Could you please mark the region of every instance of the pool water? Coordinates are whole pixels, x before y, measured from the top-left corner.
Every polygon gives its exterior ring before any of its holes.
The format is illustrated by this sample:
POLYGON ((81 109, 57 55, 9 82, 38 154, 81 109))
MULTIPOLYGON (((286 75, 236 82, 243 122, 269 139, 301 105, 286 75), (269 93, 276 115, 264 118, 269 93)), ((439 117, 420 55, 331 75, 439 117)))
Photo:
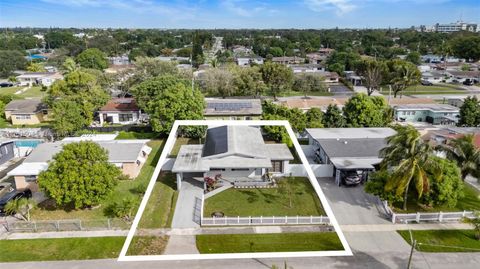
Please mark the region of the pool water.
POLYGON ((15 142, 15 146, 18 147, 28 147, 35 148, 40 144, 44 142, 41 140, 16 140, 15 142))

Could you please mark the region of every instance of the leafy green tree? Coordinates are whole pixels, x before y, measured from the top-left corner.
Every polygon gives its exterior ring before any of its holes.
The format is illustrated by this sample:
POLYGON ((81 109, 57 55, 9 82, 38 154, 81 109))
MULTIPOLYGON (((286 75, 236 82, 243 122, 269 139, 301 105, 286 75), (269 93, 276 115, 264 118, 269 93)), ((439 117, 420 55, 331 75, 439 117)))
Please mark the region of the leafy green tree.
POLYGON ((60 100, 55 102, 52 109, 53 119, 53 128, 59 136, 66 136, 71 135, 85 127, 88 123, 86 119, 83 114, 84 111, 80 105, 74 101, 64 100, 60 100))
POLYGON ((258 67, 254 66, 255 67, 239 68, 235 68, 233 71, 233 83, 236 89, 236 95, 243 96, 250 96, 259 97, 266 89, 265 85, 262 80, 262 76, 258 67))
POLYGON ((166 76, 161 76, 147 80, 135 87, 132 91, 136 99, 139 106, 150 115, 150 122, 154 131, 167 134, 169 132, 175 120, 196 120, 203 119, 203 114, 205 106, 203 95, 196 87, 192 89, 189 81, 168 75, 166 76))
POLYGON ((282 64, 274 63, 270 62, 266 62, 260 69, 262 76, 263 81, 268 88, 271 94, 276 101, 278 94, 290 90, 293 82, 293 71, 288 67, 282 64))
POLYGON ((24 56, 20 51, 14 50, 0 50, 0 77, 2 77, 6 78, 12 74, 14 70, 20 69, 24 69, 26 66, 27 62, 24 56))
POLYGON ((62 31, 52 30, 54 31, 50 31, 44 35, 44 37, 46 44, 47 48, 55 49, 72 43, 75 41, 75 38, 72 33, 73 32, 67 31, 60 30, 62 31))
POLYGON ((389 108, 384 98, 375 96, 374 97, 363 94, 356 94, 349 99, 346 103, 343 109, 343 113, 345 117, 347 124, 352 127, 382 127, 387 125, 392 120, 387 117, 387 115, 389 108))
POLYGON ((359 54, 355 52, 351 51, 335 51, 328 57, 326 63, 328 71, 337 72, 340 76, 344 71, 349 70, 354 70, 355 67, 357 63, 361 59, 359 54))
POLYGON ((269 54, 270 54, 274 57, 280 57, 284 55, 284 50, 283 52, 282 48, 278 47, 270 47, 268 50, 269 54))
POLYGON ((463 189, 463 184, 460 171, 455 162, 453 161, 437 157, 432 157, 432 162, 436 163, 435 168, 427 167, 426 171, 431 183, 430 191, 425 193, 420 201, 421 202, 431 207, 440 206, 446 206, 453 209, 456 205, 458 200, 464 196, 463 189), (440 178, 436 178, 440 174, 440 178), (440 172, 437 171, 438 168, 440 172))
POLYGON ((392 174, 386 169, 381 169, 371 173, 368 180, 365 184, 365 190, 366 192, 379 197, 381 200, 388 201, 390 204, 402 201, 402 198, 397 196, 394 192, 389 191, 385 191, 385 187, 388 181, 392 174))
POLYGON ((322 122, 323 122, 323 112, 318 108, 312 108, 305 113, 306 121, 306 127, 309 128, 323 128, 324 126, 322 122))
POLYGON ((364 60, 359 62, 356 66, 356 70, 359 75, 363 76, 363 80, 364 84, 367 89, 368 96, 370 96, 375 90, 379 90, 379 88, 383 80, 383 74, 385 73, 386 67, 385 63, 381 61, 371 60, 364 60))
POLYGON ((304 93, 304 97, 306 98, 308 94, 308 92, 326 92, 327 88, 324 82, 324 78, 314 74, 304 73, 301 74, 295 77, 295 79, 293 85, 293 89, 296 91, 300 91, 304 93))
POLYGON ((480 126, 480 103, 476 96, 470 97, 472 96, 468 96, 464 101, 463 105, 460 108, 460 116, 458 124, 458 126, 465 127, 473 127, 480 126))
POLYGON ((329 128, 338 128, 345 127, 347 124, 345 118, 342 113, 342 111, 337 107, 339 106, 330 104, 327 108, 327 109, 323 116, 323 123, 324 127, 329 128))
POLYGON ((445 152, 448 159, 455 161, 461 171, 461 177, 464 181, 468 175, 474 176, 476 178, 480 180, 480 150, 475 145, 475 136, 472 134, 468 134, 458 138, 451 140, 448 144, 444 145, 440 145, 438 149, 445 152))
POLYGON ((109 212, 110 210, 110 214, 114 216, 122 219, 127 222, 131 222, 135 211, 137 206, 137 201, 132 197, 128 197, 123 199, 119 202, 115 202, 107 208, 109 212))
POLYGON ((410 185, 414 185, 417 193, 418 199, 422 198, 422 195, 429 192, 431 183, 427 171, 434 175, 433 178, 438 179, 440 170, 435 161, 431 156, 433 152, 433 148, 427 143, 422 140, 421 135, 413 126, 409 125, 405 127, 396 126, 397 134, 387 138, 387 146, 381 150, 380 154, 383 158, 382 165, 385 168, 393 168, 393 172, 387 181, 385 187, 386 192, 394 191, 397 197, 403 197, 403 210, 407 210, 407 203, 410 185))
POLYGON ((418 52, 414 51, 407 54, 406 59, 408 61, 416 65, 420 65, 421 63, 421 54, 418 52))
POLYGON ((108 61, 106 58, 105 53, 100 50, 96 48, 91 48, 86 50, 79 54, 76 58, 76 62, 80 64, 80 66, 84 67, 85 68, 89 68, 101 70, 106 69, 108 66, 108 61))
POLYGON ((233 77, 232 73, 227 70, 221 69, 213 68, 206 71, 202 83, 202 85, 206 92, 214 96, 220 96, 223 98, 234 95, 235 94, 235 90, 233 86, 233 77))
POLYGON ((50 197, 55 200, 57 205, 62 206, 71 205, 78 209, 97 205, 106 197, 111 194, 122 172, 114 165, 108 162, 108 152, 96 143, 89 141, 80 141, 82 142, 65 144, 62 150, 54 156, 47 169, 39 174, 38 179, 38 183, 41 189, 50 197))
POLYGON ((196 67, 200 66, 199 65, 204 63, 204 58, 202 45, 203 45, 202 39, 198 31, 194 33, 192 48, 192 53, 193 65, 196 67))
POLYGON ((455 56, 466 59, 468 61, 474 62, 480 60, 480 38, 477 34, 477 36, 461 36, 456 38, 451 41, 452 45, 452 49, 455 56))
POLYGON ((73 58, 69 57, 67 57, 62 65, 62 69, 64 70, 64 75, 66 75, 73 72, 78 70, 78 68, 77 64, 73 58))
POLYGON ((388 79, 387 80, 390 84, 392 88, 395 97, 397 97, 398 93, 402 93, 407 87, 420 83, 421 78, 421 74, 417 67, 412 63, 403 60, 395 59, 387 62, 387 75, 388 79))
POLYGON ((30 211, 36 208, 37 207, 37 203, 33 199, 29 198, 18 198, 20 199, 15 199, 8 202, 5 207, 5 212, 10 215, 19 214, 22 218, 22 219, 26 221, 30 221, 30 211))
POLYGON ((31 62, 27 67, 27 71, 32 72, 44 72, 46 71, 44 67, 42 67, 44 66, 38 63, 31 62))
POLYGON ((296 108, 290 109, 283 105, 278 105, 273 103, 269 101, 262 102, 262 108, 263 112, 262 117, 264 119, 270 118, 271 120, 272 118, 268 116, 274 116, 275 120, 288 120, 295 131, 299 132, 303 132, 306 127, 306 114, 301 111, 300 109, 296 108))

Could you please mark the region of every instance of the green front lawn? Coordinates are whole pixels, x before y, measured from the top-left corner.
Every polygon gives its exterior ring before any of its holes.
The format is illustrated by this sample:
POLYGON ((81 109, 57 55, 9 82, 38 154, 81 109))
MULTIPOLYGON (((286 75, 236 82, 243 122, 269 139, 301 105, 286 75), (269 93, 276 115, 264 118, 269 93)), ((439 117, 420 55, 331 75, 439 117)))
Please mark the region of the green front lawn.
POLYGON ((456 206, 452 208, 445 206, 439 206, 432 208, 427 208, 417 203, 416 199, 409 198, 407 205, 407 212, 401 209, 403 205, 402 203, 398 203, 393 205, 393 210, 398 213, 405 213, 428 212, 440 212, 438 211, 447 212, 455 212, 467 210, 468 211, 473 211, 480 210, 480 192, 473 187, 468 184, 464 183, 464 197, 459 199, 456 206))
POLYGON ((316 233, 290 233, 268 234, 221 234, 209 235, 205 234, 196 236, 196 242, 197 248, 201 254, 226 253, 270 252, 284 252, 307 251, 322 251, 343 250, 343 247, 336 233, 330 232, 316 233))
POLYGON ((92 220, 110 217, 107 211, 108 206, 115 202, 119 202, 128 197, 133 197, 139 204, 141 199, 160 157, 161 151, 164 141, 162 140, 152 140, 147 144, 153 149, 137 178, 133 180, 127 180, 119 182, 112 193, 101 203, 101 205, 92 209, 77 210, 73 210, 69 208, 64 209, 60 209, 53 207, 48 203, 41 204, 39 208, 32 211, 32 220, 49 220, 72 219, 92 220))
MULTIPOLYGON (((473 230, 424 230, 420 231, 412 231, 413 237, 417 242, 417 250, 425 252, 480 252, 480 240, 475 239, 473 230)), ((411 244, 409 231, 397 231, 409 244, 411 244)))
POLYGON ((124 131, 120 131, 115 139, 117 140, 130 139, 153 139, 158 138, 159 134, 158 133, 142 132, 134 132, 132 131, 128 132, 124 131))
POLYGON ((91 238, 72 238, 50 239, 37 239, 15 240, 0 240, 0 262, 42 261, 55 260, 77 260, 94 259, 117 258, 125 240, 125 237, 93 237, 91 238))
POLYGON ((209 216, 214 212, 222 212, 227 216, 309 216, 311 215, 316 216, 325 215, 323 208, 319 199, 308 179, 303 177, 294 177, 290 179, 285 179, 292 189, 292 205, 290 208, 290 200, 287 194, 280 192, 278 188, 254 189, 229 189, 211 197, 205 200, 204 209, 204 216, 209 216))
POLYGON ((176 203, 178 195, 178 191, 176 189, 176 175, 172 173, 162 173, 157 180, 146 207, 139 224, 139 228, 158 228, 171 227, 172 218, 174 213, 176 203))
POLYGON ((164 251, 168 242, 169 237, 165 235, 165 236, 134 236, 127 252, 127 255, 161 255, 164 251))

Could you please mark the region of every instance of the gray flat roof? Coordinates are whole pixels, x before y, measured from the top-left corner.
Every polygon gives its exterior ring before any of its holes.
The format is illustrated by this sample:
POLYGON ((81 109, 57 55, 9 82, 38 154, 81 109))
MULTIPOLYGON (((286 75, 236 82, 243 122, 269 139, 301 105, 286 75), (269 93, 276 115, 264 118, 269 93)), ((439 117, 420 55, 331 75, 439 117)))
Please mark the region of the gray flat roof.
POLYGON ((306 130, 310 136, 314 139, 345 139, 368 138, 385 138, 396 134, 396 131, 391 128, 307 128, 306 130))
POLYGON ((397 110, 429 110, 433 112, 459 112, 459 108, 446 104, 405 104, 403 105, 399 105, 395 106, 396 111, 397 110))
MULTIPOLYGON (((135 162, 146 143, 146 140, 116 140, 112 141, 105 141, 95 142, 108 151, 109 162, 116 163, 131 162, 135 162)), ((51 160, 55 154, 61 151, 65 144, 73 143, 70 141, 59 141, 52 143, 45 143, 39 144, 25 160, 24 163, 47 162, 51 160)))
POLYGON ((9 103, 6 105, 5 110, 7 111, 11 111, 12 114, 33 114, 41 111, 42 110, 47 108, 47 106, 46 105, 42 103, 40 99, 27 99, 23 100, 13 100, 9 103))
POLYGON ((373 169, 374 167, 373 165, 379 164, 382 160, 381 158, 332 158, 331 161, 337 169, 373 169))
POLYGON ((293 160, 294 158, 286 144, 265 144, 265 147, 267 151, 268 155, 271 160, 293 160))
POLYGON ((373 157, 378 158, 379 154, 379 151, 387 145, 385 138, 369 138, 367 139, 338 139, 340 140, 332 139, 317 139, 317 141, 323 149, 329 158, 336 158, 340 157, 342 158, 346 157, 359 158, 373 157))

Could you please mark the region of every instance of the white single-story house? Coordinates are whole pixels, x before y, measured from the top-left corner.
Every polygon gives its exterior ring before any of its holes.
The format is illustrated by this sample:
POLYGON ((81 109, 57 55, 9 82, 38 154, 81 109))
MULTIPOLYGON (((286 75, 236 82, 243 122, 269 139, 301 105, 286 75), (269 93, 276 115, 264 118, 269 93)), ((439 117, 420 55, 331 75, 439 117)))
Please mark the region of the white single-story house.
POLYGON ((57 72, 27 72, 16 77, 17 80, 21 86, 32 86, 36 84, 37 85, 49 86, 53 84, 56 80, 63 79, 63 75, 57 72))
POLYGON ((117 124, 135 124, 146 118, 146 114, 142 114, 140 108, 138 107, 134 98, 114 98, 109 100, 106 105, 100 108, 98 112, 100 124, 106 123, 117 124))
POLYGON ((242 184, 242 182, 261 182, 265 180, 268 175, 277 176, 281 176, 285 174, 288 169, 289 161, 295 159, 286 144, 265 144, 259 127, 247 126, 221 126, 207 129, 205 144, 193 145, 183 145, 182 144, 171 171, 177 174, 177 187, 180 188, 183 179, 188 178, 192 178, 200 181, 204 181, 205 177, 218 177, 233 184, 242 184))

